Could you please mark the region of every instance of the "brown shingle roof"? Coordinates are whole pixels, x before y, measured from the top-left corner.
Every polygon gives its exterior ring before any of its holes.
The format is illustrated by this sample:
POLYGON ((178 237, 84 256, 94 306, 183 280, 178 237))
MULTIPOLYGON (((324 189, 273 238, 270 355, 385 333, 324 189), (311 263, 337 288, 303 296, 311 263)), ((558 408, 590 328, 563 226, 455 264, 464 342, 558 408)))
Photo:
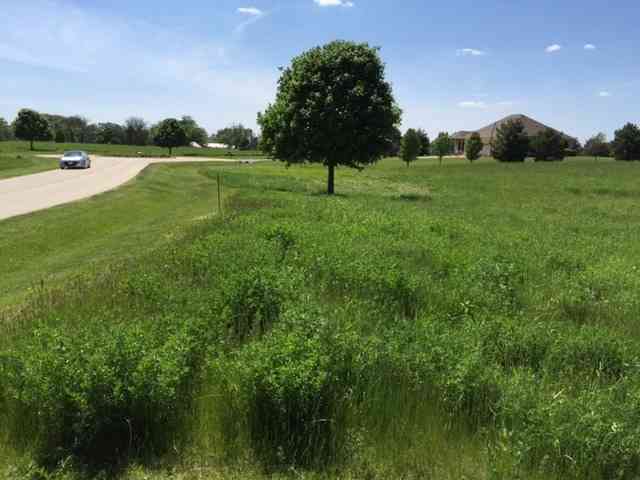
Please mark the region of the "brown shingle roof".
MULTIPOLYGON (((547 128, 551 128, 523 114, 514 114, 516 115, 511 115, 478 130, 477 132, 483 140, 492 140, 495 136, 496 130, 506 122, 514 120, 519 120, 523 123, 525 132, 529 136, 534 136, 547 128)), ((462 131, 454 133, 453 138, 464 139, 468 139, 473 132, 462 131)), ((559 132, 567 138, 572 138, 562 132, 559 132)), ((551 129, 557 131, 559 130, 551 129)))

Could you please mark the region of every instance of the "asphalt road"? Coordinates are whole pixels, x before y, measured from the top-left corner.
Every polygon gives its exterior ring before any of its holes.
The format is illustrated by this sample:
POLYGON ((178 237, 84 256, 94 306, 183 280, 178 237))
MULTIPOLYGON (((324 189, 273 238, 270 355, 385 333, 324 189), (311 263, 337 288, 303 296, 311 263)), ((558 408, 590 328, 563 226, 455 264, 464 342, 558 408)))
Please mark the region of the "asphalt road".
MULTIPOLYGON (((29 213, 93 196, 113 189, 132 179, 146 167, 153 163, 207 162, 216 161, 235 163, 239 160, 188 157, 164 158, 132 158, 91 156, 92 164, 91 169, 81 170, 55 170, 29 175, 0 180, 0 220, 29 213)), ((243 160, 242 161, 254 162, 254 160, 243 160)))

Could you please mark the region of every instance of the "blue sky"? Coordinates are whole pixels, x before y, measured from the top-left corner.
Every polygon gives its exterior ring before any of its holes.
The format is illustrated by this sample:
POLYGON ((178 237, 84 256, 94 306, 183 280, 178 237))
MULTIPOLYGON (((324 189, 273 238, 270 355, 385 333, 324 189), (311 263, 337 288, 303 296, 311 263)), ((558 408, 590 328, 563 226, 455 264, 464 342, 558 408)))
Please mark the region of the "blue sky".
POLYGON ((610 138, 615 130, 628 121, 640 122, 640 64, 638 60, 640 1, 623 0, 607 3, 585 0, 489 0, 481 1, 355 0, 188 0, 181 2, 162 0, 3 0, 0 40, 0 115, 11 120, 21 106, 50 113, 86 115, 92 121, 121 121, 134 114, 152 122, 170 116, 191 115, 210 131, 238 121, 255 128, 256 114, 274 98, 279 66, 288 64, 293 56, 311 47, 336 39, 364 41, 379 47, 398 101, 403 110, 403 127, 425 128, 432 136, 440 132, 479 128, 510 113, 523 113, 582 139, 603 130, 610 138))

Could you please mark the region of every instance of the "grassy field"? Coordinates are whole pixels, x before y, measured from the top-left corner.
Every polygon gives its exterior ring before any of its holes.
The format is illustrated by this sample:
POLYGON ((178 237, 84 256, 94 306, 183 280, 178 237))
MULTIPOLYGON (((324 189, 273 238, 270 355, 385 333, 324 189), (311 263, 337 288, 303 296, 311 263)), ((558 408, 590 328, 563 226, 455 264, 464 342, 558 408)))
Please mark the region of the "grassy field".
POLYGON ((263 164, 245 167, 155 165, 126 187, 87 201, 0 223, 0 264, 20 262, 0 278, 5 310, 0 323, 0 451, 0 478, 93 478, 98 474, 126 479, 387 479, 635 478, 640 472, 640 328, 640 254, 639 167, 634 163, 573 159, 563 163, 504 165, 485 160, 471 166, 461 160, 421 160, 409 167, 391 158, 363 172, 338 171, 335 199, 324 196, 325 172, 318 167, 263 164), (216 214, 213 185, 222 171, 225 188, 224 216, 216 214), (52 278, 23 298, 22 290, 42 278, 52 278), (76 238, 91 246, 88 256, 76 238))
POLYGON ((58 162, 54 159, 43 159, 27 153, 0 153, 0 179, 31 174, 53 169, 58 168, 58 162))
MULTIPOLYGON (((82 150, 94 155, 136 157, 140 156, 147 157, 169 157, 168 149, 155 146, 106 145, 100 144, 76 144, 45 142, 36 142, 34 148, 34 154, 61 153, 70 150, 82 150)), ((215 149, 204 148, 200 149, 188 147, 173 148, 172 156, 186 156, 219 158, 223 157, 256 158, 265 157, 262 152, 254 151, 215 149)), ((4 152, 11 153, 29 153, 29 142, 9 141, 0 143, 0 155, 4 152)))

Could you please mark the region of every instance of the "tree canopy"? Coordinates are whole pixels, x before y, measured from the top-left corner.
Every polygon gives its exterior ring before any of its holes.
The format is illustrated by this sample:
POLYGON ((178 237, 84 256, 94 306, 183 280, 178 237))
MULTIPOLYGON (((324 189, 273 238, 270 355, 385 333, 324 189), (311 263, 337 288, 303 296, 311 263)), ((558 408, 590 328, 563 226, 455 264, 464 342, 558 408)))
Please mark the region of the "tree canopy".
POLYGON ((400 156, 403 161, 409 166, 411 162, 415 161, 420 153, 421 145, 421 140, 419 135, 417 131, 413 129, 409 129, 405 134, 402 139, 400 152, 400 156))
POLYGON ((342 166, 360 168, 373 163, 389 152, 396 127, 400 122, 401 112, 394 99, 391 86, 385 79, 385 68, 376 49, 364 44, 342 41, 335 41, 323 46, 314 48, 293 59, 291 65, 284 69, 279 81, 276 101, 257 117, 262 130, 262 148, 275 158, 290 164, 307 162, 322 163, 328 168, 327 192, 334 194, 335 167, 342 166))
POLYGON ((428 134, 422 129, 418 129, 417 134, 420 139, 421 146, 420 150, 419 155, 423 156, 427 156, 430 155, 430 140, 428 134))
POLYGON ((525 130, 524 124, 519 120, 511 120, 506 122, 497 129, 492 148, 492 156, 497 160, 503 162, 524 162, 528 154, 530 142, 525 130))
POLYGON ((588 139, 585 144, 584 153, 591 156, 596 157, 596 161, 600 157, 607 157, 611 154, 610 150, 610 146, 604 133, 598 133, 598 134, 588 139))
POLYGON ((530 139, 530 145, 531 151, 536 161, 559 161, 564 159, 567 146, 567 142, 561 133, 549 128, 545 129, 530 139))
POLYGON ((197 122, 190 116, 183 116, 180 121, 180 123, 184 130, 187 137, 187 144, 194 142, 202 146, 208 142, 208 135, 205 129, 199 126, 197 122))
POLYGON ((14 137, 13 131, 11 127, 5 119, 0 117, 0 141, 5 141, 12 140, 14 137))
POLYGON ((467 159, 471 162, 475 161, 479 158, 483 148, 483 144, 482 140, 480 136, 476 131, 471 136, 466 142, 465 147, 465 154, 467 159))
POLYGON ((45 139, 50 134, 48 122, 41 114, 33 110, 27 109, 23 109, 19 112, 14 124, 14 130, 16 138, 30 142, 30 149, 34 150, 34 141, 45 139))
POLYGON ((148 144, 151 135, 148 127, 146 123, 142 118, 135 117, 131 117, 126 120, 124 125, 125 137, 125 143, 128 145, 137 145, 142 146, 148 144))
POLYGON ((217 131, 215 135, 212 136, 212 140, 216 142, 222 143, 234 148, 241 149, 248 149, 257 148, 257 138, 251 128, 246 128, 241 124, 235 124, 217 131))
POLYGON ((443 157, 450 154, 452 146, 452 142, 449 134, 445 132, 441 132, 438 136, 432 143, 432 153, 439 157, 439 163, 442 164, 443 157))
POLYGON ((640 160, 640 128, 632 123, 627 123, 622 129, 615 131, 615 138, 613 144, 613 149, 615 157, 618 160, 630 161, 635 160, 640 160))
POLYGON ((164 120, 158 124, 154 139, 154 143, 159 146, 169 149, 169 155, 172 155, 172 149, 178 147, 183 146, 187 144, 187 135, 182 124, 176 119, 170 118, 164 120))

